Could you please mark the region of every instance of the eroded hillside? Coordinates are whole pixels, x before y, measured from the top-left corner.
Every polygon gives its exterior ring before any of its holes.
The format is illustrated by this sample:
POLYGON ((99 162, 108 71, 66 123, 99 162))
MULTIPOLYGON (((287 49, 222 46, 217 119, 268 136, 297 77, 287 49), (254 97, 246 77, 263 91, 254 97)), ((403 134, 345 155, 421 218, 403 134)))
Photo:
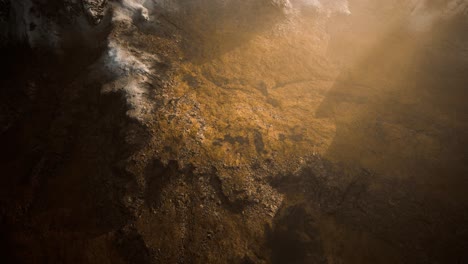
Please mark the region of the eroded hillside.
POLYGON ((468 260, 465 250, 467 238, 467 132, 468 12, 466 1, 389 1, 345 0, 328 1, 284 0, 110 1, 102 0, 64 1, 0 1, 4 66, 1 82, 0 115, 3 172, 1 179, 1 253, 11 263, 462 263, 468 260))

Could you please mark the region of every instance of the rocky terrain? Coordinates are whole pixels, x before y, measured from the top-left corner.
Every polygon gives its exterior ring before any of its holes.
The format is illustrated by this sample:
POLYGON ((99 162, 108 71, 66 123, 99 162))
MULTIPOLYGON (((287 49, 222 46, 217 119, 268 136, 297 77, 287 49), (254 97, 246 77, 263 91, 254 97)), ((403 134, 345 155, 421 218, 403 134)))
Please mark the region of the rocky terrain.
POLYGON ((394 263, 468 263, 468 162, 467 158, 468 130, 468 2, 461 0, 320 1, 310 0, 0 0, 0 41, 3 64, 0 81, 0 235, 1 263, 394 263))

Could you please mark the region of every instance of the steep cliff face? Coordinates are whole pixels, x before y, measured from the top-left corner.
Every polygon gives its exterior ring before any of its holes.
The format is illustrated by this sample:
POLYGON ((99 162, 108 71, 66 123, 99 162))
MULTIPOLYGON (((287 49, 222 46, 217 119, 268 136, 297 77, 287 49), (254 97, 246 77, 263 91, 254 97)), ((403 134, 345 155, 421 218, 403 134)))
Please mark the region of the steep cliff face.
POLYGON ((462 263, 468 260, 466 252, 468 210, 466 150, 467 108, 465 103, 468 65, 467 1, 384 1, 226 0, 166 1, 122 0, 14 1, 0 0, 2 55, 6 67, 1 72, 0 120, 1 164, 0 190, 1 228, 0 253, 10 263, 462 263))

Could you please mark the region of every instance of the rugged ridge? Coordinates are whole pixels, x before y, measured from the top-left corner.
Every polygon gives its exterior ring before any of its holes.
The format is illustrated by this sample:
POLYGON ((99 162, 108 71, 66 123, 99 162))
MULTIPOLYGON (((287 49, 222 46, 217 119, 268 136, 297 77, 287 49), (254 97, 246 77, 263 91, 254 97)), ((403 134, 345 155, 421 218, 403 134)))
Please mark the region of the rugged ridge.
POLYGON ((109 0, 57 1, 0 1, 3 54, 8 68, 2 72, 0 126, 2 151, 1 204, 0 249, 7 263, 428 263, 460 263, 468 259, 465 250, 467 238, 466 154, 466 75, 467 66, 466 5, 463 1, 441 1, 438 14, 430 3, 398 0, 376 3, 363 0, 329 2, 318 1, 222 0, 171 1, 109 0))

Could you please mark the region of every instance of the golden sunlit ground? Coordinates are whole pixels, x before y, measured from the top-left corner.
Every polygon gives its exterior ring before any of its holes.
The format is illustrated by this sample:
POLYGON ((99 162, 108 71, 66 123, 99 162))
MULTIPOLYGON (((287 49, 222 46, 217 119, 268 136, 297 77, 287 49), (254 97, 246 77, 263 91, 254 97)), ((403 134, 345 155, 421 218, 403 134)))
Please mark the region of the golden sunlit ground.
POLYGON ((85 51, 46 68, 38 61, 24 71, 21 65, 11 71, 17 75, 3 83, 12 87, 17 84, 24 89, 47 87, 18 112, 30 113, 5 132, 5 158, 1 163, 10 177, 2 181, 2 202, 5 206, 5 230, 12 226, 4 243, 19 248, 11 251, 24 263, 272 263, 465 263, 468 214, 467 180, 468 82, 468 24, 466 12, 450 15, 455 4, 464 7, 462 1, 385 1, 357 0, 328 2, 319 8, 310 1, 292 1, 293 7, 279 7, 282 1, 229 1, 200 0, 191 2, 112 2, 109 17, 109 33, 101 55, 86 61, 85 51), (345 9, 326 9, 339 4, 345 9), (178 8, 170 9, 171 3, 181 4, 178 8))

